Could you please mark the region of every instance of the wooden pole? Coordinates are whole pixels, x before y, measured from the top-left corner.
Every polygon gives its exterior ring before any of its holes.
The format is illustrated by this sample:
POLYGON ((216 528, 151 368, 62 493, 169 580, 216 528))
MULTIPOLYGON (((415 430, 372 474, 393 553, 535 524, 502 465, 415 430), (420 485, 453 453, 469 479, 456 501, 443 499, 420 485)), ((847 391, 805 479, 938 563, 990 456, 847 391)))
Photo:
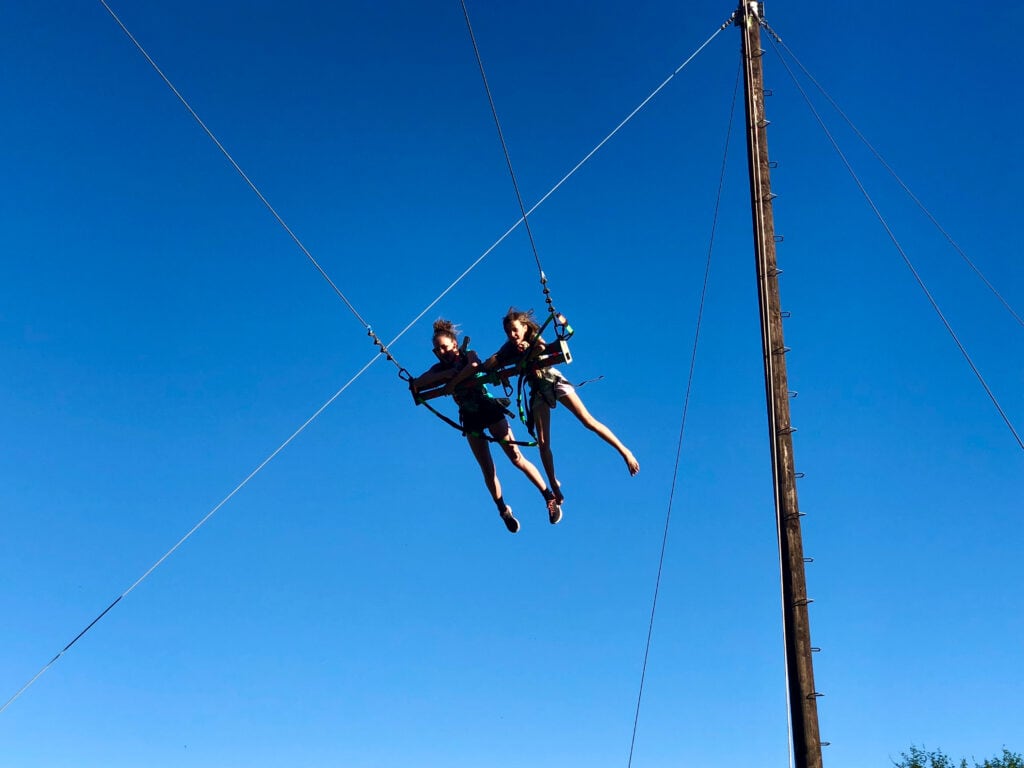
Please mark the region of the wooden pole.
POLYGON ((754 0, 742 0, 735 19, 741 29, 746 105, 748 158, 769 429, 782 582, 785 655, 794 764, 796 768, 821 768, 822 761, 817 712, 817 694, 814 684, 803 551, 793 455, 788 388, 779 291, 768 155, 760 32, 762 5, 754 0))

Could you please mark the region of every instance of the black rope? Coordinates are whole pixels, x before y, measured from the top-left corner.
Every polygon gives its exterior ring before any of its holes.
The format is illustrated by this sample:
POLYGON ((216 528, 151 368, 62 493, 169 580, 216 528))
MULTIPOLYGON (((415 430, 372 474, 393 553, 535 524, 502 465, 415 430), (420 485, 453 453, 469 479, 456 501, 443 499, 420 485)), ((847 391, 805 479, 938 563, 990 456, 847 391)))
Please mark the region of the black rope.
POLYGON ((946 230, 931 212, 909 187, 859 129, 775 31, 763 21, 764 27, 774 39, 789 55, 806 76, 843 119, 855 134, 914 202, 961 257, 968 266, 992 293, 1020 326, 1024 327, 1024 318, 1020 315, 946 230))
POLYGON ((667 544, 668 534, 678 475, 686 420, 692 387, 699 338, 708 286, 713 248, 724 182, 727 159, 734 118, 741 69, 738 67, 734 88, 727 129, 718 189, 715 204, 702 288, 688 374, 669 499, 658 565, 656 580, 642 667, 627 766, 631 766, 633 757, 645 680, 650 651, 656 609, 667 544))
POLYGON ((217 137, 201 118, 188 101, 164 73, 142 45, 105 0, 99 0, 100 3, 136 48, 185 108, 195 121, 274 218, 360 324, 365 328, 373 343, 384 357, 401 369, 398 362, 345 294, 329 275, 300 239, 217 137))
POLYGON ((122 593, 113 601, 82 630, 61 650, 30 680, 20 689, 6 701, 0 709, 0 713, 6 710, 24 692, 65 654, 80 639, 110 611, 120 602, 126 593, 122 593))
POLYGON ((541 263, 537 246, 530 226, 526 208, 520 190, 506 141, 502 130, 495 103, 487 78, 482 58, 475 36, 467 7, 466 0, 460 0, 464 16, 485 90, 516 196, 520 209, 524 225, 540 277, 540 282, 549 314, 553 317, 556 313, 547 283, 547 279, 541 263))
POLYGON ((923 279, 873 200, 806 93, 786 59, 780 53, 773 36, 769 34, 769 40, 811 112, 867 202, 884 229, 931 306, 947 331, 1020 448, 1024 451, 1024 440, 1018 432, 983 376, 923 279))

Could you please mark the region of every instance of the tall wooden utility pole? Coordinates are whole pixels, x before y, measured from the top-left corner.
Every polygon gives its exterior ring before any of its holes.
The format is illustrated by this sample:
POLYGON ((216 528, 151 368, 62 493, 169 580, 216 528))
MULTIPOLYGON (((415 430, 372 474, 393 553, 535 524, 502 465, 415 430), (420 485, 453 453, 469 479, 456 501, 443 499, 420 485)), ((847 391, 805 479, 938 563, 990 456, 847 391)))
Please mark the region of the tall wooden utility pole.
POLYGON ((779 291, 768 155, 760 33, 762 4, 753 0, 742 0, 734 18, 741 30, 745 89, 748 159, 768 416, 782 581, 785 648, 792 743, 796 768, 821 768, 822 761, 813 670, 803 552, 792 443, 788 388, 779 291))

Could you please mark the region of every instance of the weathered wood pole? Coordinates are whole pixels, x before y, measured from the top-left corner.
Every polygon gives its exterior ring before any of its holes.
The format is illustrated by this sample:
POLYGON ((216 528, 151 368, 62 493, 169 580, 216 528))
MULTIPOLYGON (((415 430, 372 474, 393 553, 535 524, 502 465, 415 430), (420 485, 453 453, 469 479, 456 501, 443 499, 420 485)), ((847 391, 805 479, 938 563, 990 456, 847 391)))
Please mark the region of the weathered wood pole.
POLYGON ((821 768, 822 760, 817 711, 817 694, 815 690, 801 530, 793 455, 788 388, 776 256, 765 110, 760 29, 762 5, 754 0, 742 0, 735 19, 741 30, 746 109, 748 158, 769 429, 783 593, 784 639, 793 754, 796 768, 821 768))

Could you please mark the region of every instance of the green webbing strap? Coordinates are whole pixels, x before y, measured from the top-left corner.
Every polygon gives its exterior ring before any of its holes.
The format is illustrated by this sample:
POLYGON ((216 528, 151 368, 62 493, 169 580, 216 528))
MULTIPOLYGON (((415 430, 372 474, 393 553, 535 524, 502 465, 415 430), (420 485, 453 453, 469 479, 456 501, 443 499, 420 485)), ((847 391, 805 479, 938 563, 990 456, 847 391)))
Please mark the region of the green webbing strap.
MULTIPOLYGON (((417 405, 423 405, 436 416, 450 426, 461 432, 463 436, 480 438, 488 441, 505 445, 517 445, 527 447, 534 447, 538 444, 534 441, 529 442, 510 440, 495 437, 482 432, 467 430, 460 424, 434 408, 428 401, 414 394, 414 399, 417 405)), ((408 383, 411 391, 413 378, 405 368, 399 370, 399 377, 408 383)), ((477 377, 487 377, 491 374, 481 373, 477 377)), ((505 413, 514 418, 514 414, 510 413, 506 407, 505 413)))
POLYGON ((526 426, 531 437, 536 438, 535 431, 535 426, 533 418, 532 409, 528 397, 524 408, 523 390, 524 388, 524 376, 520 374, 517 381, 517 404, 520 421, 526 426))
MULTIPOLYGON (((530 362, 530 356, 533 344, 539 341, 545 328, 557 318, 553 309, 543 324, 539 327, 531 344, 531 348, 516 364, 517 376, 517 409, 519 413, 519 420, 526 426, 531 437, 536 437, 532 411, 528 397, 525 406, 523 395, 525 370, 530 362)), ((556 322, 556 334, 559 339, 563 338, 559 329, 566 329, 568 334, 564 336, 565 340, 572 335, 573 331, 564 321, 564 317, 559 315, 560 320, 556 322)))
POLYGON ((482 432, 470 430, 466 430, 463 425, 451 419, 430 405, 428 401, 417 398, 418 404, 424 405, 441 420, 458 430, 465 436, 478 438, 503 445, 515 445, 527 447, 534 447, 538 444, 534 441, 524 441, 508 440, 504 438, 499 438, 482 432))

